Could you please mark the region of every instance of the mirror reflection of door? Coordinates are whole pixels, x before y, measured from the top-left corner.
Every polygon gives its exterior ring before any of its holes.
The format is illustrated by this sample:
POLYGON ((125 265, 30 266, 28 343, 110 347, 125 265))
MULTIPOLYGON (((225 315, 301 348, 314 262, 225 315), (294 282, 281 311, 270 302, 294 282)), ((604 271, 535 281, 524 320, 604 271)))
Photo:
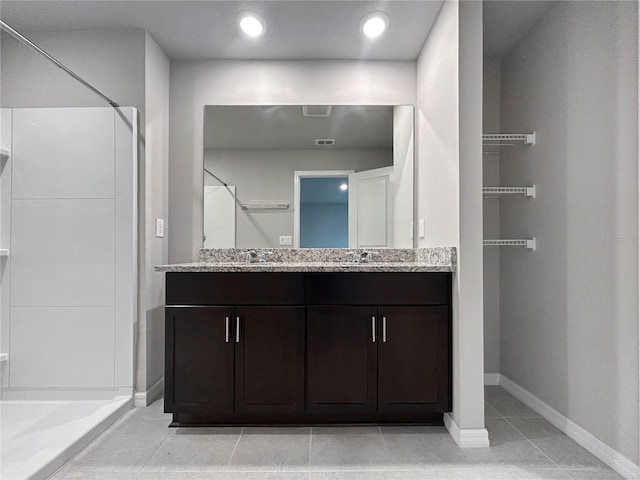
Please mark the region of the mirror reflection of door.
POLYGON ((349 195, 349 248, 391 248, 393 244, 393 205, 392 201, 393 195, 393 167, 386 167, 353 173, 349 175, 350 190, 349 195))
POLYGON ((349 244, 349 207, 348 176, 335 176, 337 177, 308 178, 300 178, 300 207, 299 211, 300 219, 300 248, 346 248, 349 244))

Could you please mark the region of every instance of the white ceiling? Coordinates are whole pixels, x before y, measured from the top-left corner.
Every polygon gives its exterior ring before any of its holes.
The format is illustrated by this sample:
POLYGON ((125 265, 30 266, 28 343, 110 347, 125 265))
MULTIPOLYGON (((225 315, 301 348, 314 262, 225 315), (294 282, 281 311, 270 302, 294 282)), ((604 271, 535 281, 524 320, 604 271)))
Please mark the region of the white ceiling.
POLYGON ((20 1, 2 0, 1 19, 20 32, 136 28, 146 29, 171 59, 356 59, 379 60, 416 60, 442 4, 442 0, 324 1, 303 0, 231 1, 157 1, 149 0, 127 1, 78 0, 72 1, 20 1), (256 41, 241 35, 236 24, 236 14, 242 10, 252 10, 262 15, 268 24, 265 35, 256 41), (363 38, 359 31, 359 23, 364 15, 376 9, 387 13, 390 19, 389 29, 383 36, 373 41, 363 38))
MULTIPOLYGON (((0 14, 1 19, 22 33, 50 31, 135 28, 147 29, 171 59, 355 59, 378 60, 416 60, 442 5, 442 0, 389 0, 367 1, 353 0, 337 1, 293 0, 231 1, 209 0, 118 0, 114 1, 94 0, 2 0, 0 14), (267 30, 263 38, 251 41, 238 31, 235 18, 240 10, 253 10, 261 14, 267 22, 267 30), (390 27, 383 37, 373 41, 363 38, 359 31, 359 22, 364 15, 375 10, 385 11, 390 17, 390 27)), ((502 56, 512 49, 554 2, 546 0, 484 0, 484 51, 486 56, 502 56)))
POLYGON ((220 148, 299 149, 322 148, 326 149, 365 148, 393 148, 393 106, 333 106, 329 117, 303 117, 302 106, 206 106, 205 110, 204 131, 204 149, 220 148), (335 147, 315 147, 315 138, 332 138, 336 140, 335 147))

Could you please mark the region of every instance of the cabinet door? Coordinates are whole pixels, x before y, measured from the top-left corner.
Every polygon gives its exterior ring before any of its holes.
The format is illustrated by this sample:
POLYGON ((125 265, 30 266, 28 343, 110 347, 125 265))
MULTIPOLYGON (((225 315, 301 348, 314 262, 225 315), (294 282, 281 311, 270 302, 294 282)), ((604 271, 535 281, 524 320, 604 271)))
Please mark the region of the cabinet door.
POLYGON ((233 400, 234 346, 231 329, 231 323, 234 311, 232 307, 181 307, 177 308, 166 308, 166 364, 165 411, 196 412, 206 408, 207 411, 228 412, 233 410, 233 400))
POLYGON ((236 307, 235 322, 239 329, 234 340, 236 344, 236 412, 258 412, 267 413, 300 412, 304 410, 304 365, 305 311, 304 307, 295 307, 266 306, 262 307, 236 307))
POLYGON ((444 307, 390 307, 379 307, 379 330, 380 341, 378 345, 378 411, 383 412, 424 412, 446 407, 448 402, 449 380, 448 363, 448 309, 444 307))
POLYGON ((309 306, 307 312, 307 359, 307 409, 311 412, 376 412, 376 368, 377 354, 375 333, 377 308, 369 306, 309 306))

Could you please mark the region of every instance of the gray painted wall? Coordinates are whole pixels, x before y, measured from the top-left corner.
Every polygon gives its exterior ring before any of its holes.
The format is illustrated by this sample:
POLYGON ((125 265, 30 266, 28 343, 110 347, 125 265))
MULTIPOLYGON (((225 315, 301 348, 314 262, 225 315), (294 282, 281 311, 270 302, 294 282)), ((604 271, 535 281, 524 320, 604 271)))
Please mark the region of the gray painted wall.
POLYGON ((457 283, 453 290, 460 300, 453 305, 454 357, 458 356, 460 366, 457 386, 454 379, 454 387, 460 390, 461 406, 459 412, 454 412, 454 418, 462 428, 484 429, 484 374, 483 361, 484 356, 483 341, 483 292, 482 197, 482 101, 483 53, 482 46, 483 34, 482 3, 475 1, 462 1, 459 5, 459 158, 460 165, 459 196, 460 204, 458 266, 454 279, 457 283))
MULTIPOLYGON (((306 149, 302 150, 294 149, 281 150, 271 149, 264 150, 248 149, 205 150, 205 167, 231 186, 236 186, 236 194, 239 202, 266 200, 287 201, 290 205, 289 210, 267 211, 250 211, 236 208, 236 248, 277 248, 279 244, 279 235, 294 235, 294 172, 302 170, 349 170, 362 171, 391 165, 393 161, 392 149, 332 149, 328 150, 306 149)), ((207 173, 205 177, 206 185, 221 185, 207 173)))
POLYGON ((425 218, 426 237, 418 240, 419 247, 454 245, 458 247, 459 268, 454 277, 453 298, 453 419, 461 429, 484 429, 482 291, 482 208, 481 197, 482 175, 481 141, 482 123, 482 4, 478 2, 445 2, 417 61, 417 138, 418 218, 425 218))
POLYGON ((637 465, 638 461, 638 152, 637 2, 561 2, 552 8, 517 47, 503 59, 501 110, 502 131, 538 132, 536 147, 504 149, 501 162, 501 184, 537 184, 539 197, 532 201, 516 199, 501 204, 500 227, 505 238, 537 236, 537 252, 506 248, 501 251, 501 372, 637 465))
MULTIPOLYGON (((28 36, 34 42, 121 105, 136 107, 144 120, 144 75, 145 31, 136 29, 110 31, 88 31, 32 33, 28 36)), ((15 40, 4 37, 0 48, 2 61, 0 102, 3 107, 104 107, 107 103, 43 58, 15 40)))
MULTIPOLYGON (((485 247, 483 259, 484 269, 484 373, 500 373, 500 247, 485 247)), ((500 86, 501 64, 500 59, 490 58, 484 58, 483 91, 483 133, 501 133, 500 116, 500 86)), ((500 239, 500 206, 502 202, 508 202, 512 200, 508 197, 503 199, 487 199, 483 201, 483 234, 486 239, 500 239)), ((500 153, 487 155, 483 155, 483 186, 500 186, 500 153)), ((499 152, 498 148, 489 149, 499 152)))
POLYGON ((168 219, 168 179, 169 95, 170 61, 151 36, 147 33, 145 37, 145 93, 146 123, 144 128, 145 142, 145 169, 144 194, 141 198, 145 214, 139 225, 144 228, 145 239, 141 244, 145 246, 141 253, 145 258, 144 285, 140 285, 140 294, 145 296, 140 303, 139 330, 140 334, 138 353, 137 390, 146 391, 164 376, 164 303, 165 297, 164 286, 165 274, 153 271, 155 265, 168 263, 168 237, 165 232, 164 239, 155 236, 156 219, 168 219))
POLYGON ((203 106, 208 105, 291 105, 310 104, 415 105, 416 91, 416 64, 410 61, 245 61, 178 61, 171 64, 170 107, 170 148, 169 191, 170 195, 169 258, 171 263, 195 261, 202 244, 203 144, 203 106))

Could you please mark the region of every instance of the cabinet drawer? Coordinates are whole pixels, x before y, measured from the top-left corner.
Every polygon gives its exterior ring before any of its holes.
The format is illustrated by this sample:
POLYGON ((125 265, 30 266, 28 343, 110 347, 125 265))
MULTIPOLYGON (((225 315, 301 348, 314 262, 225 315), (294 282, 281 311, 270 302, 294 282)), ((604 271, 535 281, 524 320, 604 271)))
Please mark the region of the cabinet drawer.
POLYGON ((426 273, 397 273, 389 272, 371 273, 360 272, 356 273, 326 273, 308 274, 305 279, 306 303, 310 305, 447 305, 450 300, 449 294, 451 283, 451 274, 446 272, 426 273))
POLYGON ((304 284, 302 274, 296 273, 260 273, 256 272, 244 273, 177 272, 176 272, 168 272, 166 278, 166 305, 302 305, 304 301, 304 284))

